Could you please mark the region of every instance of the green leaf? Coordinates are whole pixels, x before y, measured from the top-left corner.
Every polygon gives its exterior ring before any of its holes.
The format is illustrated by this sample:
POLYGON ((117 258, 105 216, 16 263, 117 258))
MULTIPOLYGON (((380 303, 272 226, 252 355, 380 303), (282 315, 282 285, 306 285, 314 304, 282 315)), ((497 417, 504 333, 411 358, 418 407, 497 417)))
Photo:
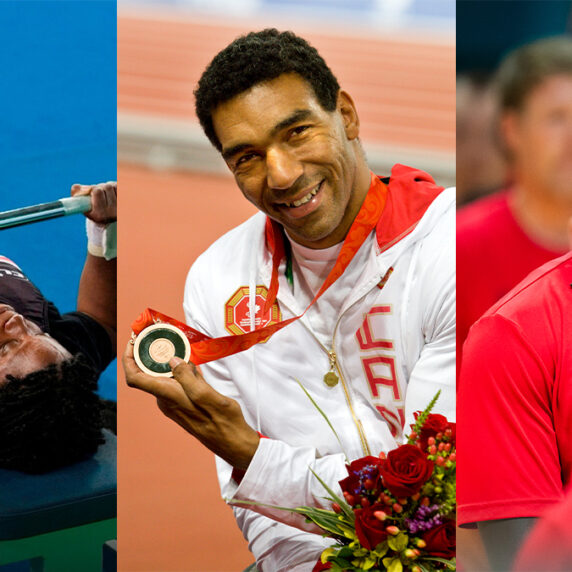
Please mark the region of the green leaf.
POLYGON ((456 558, 448 559, 446 559, 438 557, 423 557, 423 560, 427 560, 439 562, 445 565, 448 569, 452 570, 456 570, 456 558))
POLYGON ((240 505, 262 506, 301 515, 318 525, 320 528, 338 536, 344 536, 344 531, 342 530, 343 524, 339 519, 339 515, 331 511, 314 507, 308 507, 306 506, 293 508, 267 504, 258 502, 234 499, 230 499, 229 503, 240 505))
POLYGON ((350 558, 354 555, 350 547, 344 546, 339 550, 338 555, 339 557, 344 558, 350 558))
POLYGON ((407 534, 401 532, 394 537, 390 536, 387 540, 389 547, 393 550, 397 552, 403 551, 407 547, 409 540, 407 534))
POLYGON ((376 564, 376 560, 370 558, 366 558, 364 564, 363 563, 363 568, 364 570, 368 570, 372 569, 375 565, 376 564))
POLYGON ((353 525, 355 521, 355 514, 351 506, 343 499, 336 494, 319 476, 310 466, 309 469, 312 473, 317 479, 330 496, 330 501, 337 502, 341 509, 344 515, 348 518, 349 522, 353 525))
POLYGON ((301 383, 301 382, 296 379, 297 382, 300 386, 306 395, 310 400, 314 406, 324 418, 335 436, 346 459, 346 463, 350 464, 349 463, 349 459, 344 449, 341 441, 339 437, 332 424, 327 416, 318 405, 307 390, 301 383))
MULTIPOLYGON (((428 405, 424 410, 418 417, 411 431, 419 435, 424 424, 429 414, 433 408, 440 395, 441 390, 439 390, 428 405)), ((412 445, 416 440, 409 437, 407 443, 412 445)))
POLYGON ((378 558, 382 558, 388 552, 389 548, 388 542, 384 541, 376 546, 373 552, 378 558))
POLYGON ((337 557, 333 557, 330 561, 335 564, 339 566, 340 566, 341 569, 345 570, 351 567, 351 563, 347 560, 343 558, 336 556, 337 557))
POLYGON ((322 553, 320 559, 323 564, 327 562, 329 557, 335 554, 336 550, 333 546, 325 549, 322 553))
POLYGON ((399 558, 388 557, 383 559, 383 563, 387 570, 387 572, 402 572, 403 566, 399 558))

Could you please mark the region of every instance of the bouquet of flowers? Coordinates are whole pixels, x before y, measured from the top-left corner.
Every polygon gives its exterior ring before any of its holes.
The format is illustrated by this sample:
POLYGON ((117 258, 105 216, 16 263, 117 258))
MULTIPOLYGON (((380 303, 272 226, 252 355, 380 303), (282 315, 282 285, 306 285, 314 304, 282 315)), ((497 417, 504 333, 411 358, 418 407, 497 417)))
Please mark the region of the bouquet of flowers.
POLYGON ((320 527, 336 544, 324 551, 313 571, 330 570, 335 572, 367 570, 374 572, 389 571, 433 572, 439 570, 455 570, 456 472, 455 424, 448 421, 444 416, 430 413, 439 393, 424 411, 417 414, 407 443, 379 457, 368 456, 356 460, 347 465, 348 477, 339 482, 344 498, 339 497, 315 474, 329 494, 332 510, 304 507, 293 509, 320 527))
MULTIPOLYGON (((344 498, 336 494, 316 473, 312 471, 329 495, 325 498, 331 502, 331 510, 305 506, 295 508, 273 507, 302 515, 322 529, 325 537, 335 539, 335 544, 323 551, 312 572, 330 570, 334 572, 358 571, 383 572, 435 572, 443 570, 456 570, 456 446, 456 424, 448 421, 443 415, 430 413, 439 395, 439 391, 424 411, 415 413, 415 422, 406 444, 378 457, 368 456, 355 460, 347 465, 348 476, 339 482, 344 498)), ((302 386, 307 395, 327 421, 331 429, 336 433, 328 418, 302 386)), ((238 504, 260 504, 246 501, 234 501, 238 504)))

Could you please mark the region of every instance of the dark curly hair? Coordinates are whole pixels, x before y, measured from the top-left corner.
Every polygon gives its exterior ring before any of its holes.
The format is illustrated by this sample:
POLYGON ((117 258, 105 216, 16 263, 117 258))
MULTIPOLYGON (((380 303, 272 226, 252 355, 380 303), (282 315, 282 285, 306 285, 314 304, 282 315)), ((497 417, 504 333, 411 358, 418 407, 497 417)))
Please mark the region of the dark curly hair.
POLYGON ((98 374, 84 356, 77 354, 71 358, 20 378, 8 375, 6 383, 0 385, 0 467, 30 473, 43 473, 84 459, 93 454, 103 441, 101 408, 100 401, 96 393, 98 374))
POLYGON ((500 106, 502 110, 521 110, 526 99, 532 90, 547 78, 559 74, 565 74, 572 75, 572 36, 567 35, 541 39, 519 47, 509 53, 501 63, 495 77, 495 84, 499 97, 500 106))
POLYGON ((274 79, 285 73, 296 73, 309 83, 322 107, 327 111, 333 111, 336 107, 337 97, 340 87, 336 78, 316 49, 305 40, 289 31, 281 32, 275 29, 266 29, 239 37, 215 56, 200 78, 195 94, 195 102, 196 114, 205 133, 213 145, 221 152, 222 148, 215 132, 212 121, 212 113, 218 105, 222 104, 259 83, 274 79))

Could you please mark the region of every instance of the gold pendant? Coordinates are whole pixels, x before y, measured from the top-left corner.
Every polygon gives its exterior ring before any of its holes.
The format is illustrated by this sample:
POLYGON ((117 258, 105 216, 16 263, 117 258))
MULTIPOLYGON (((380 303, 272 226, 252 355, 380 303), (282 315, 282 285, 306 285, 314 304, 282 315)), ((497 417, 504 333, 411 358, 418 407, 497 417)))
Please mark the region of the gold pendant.
POLYGON ((336 386, 339 380, 337 375, 332 371, 328 371, 324 376, 324 382, 328 387, 332 387, 336 386))

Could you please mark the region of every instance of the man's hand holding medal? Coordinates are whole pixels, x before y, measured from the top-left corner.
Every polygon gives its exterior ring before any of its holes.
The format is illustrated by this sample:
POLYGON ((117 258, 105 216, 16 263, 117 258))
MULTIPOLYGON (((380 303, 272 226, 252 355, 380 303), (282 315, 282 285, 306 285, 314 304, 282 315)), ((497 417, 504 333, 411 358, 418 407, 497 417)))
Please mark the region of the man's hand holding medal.
POLYGON ((123 365, 128 385, 154 395, 161 411, 212 451, 237 469, 246 470, 258 446, 259 434, 248 425, 237 402, 219 393, 206 383, 199 369, 192 363, 186 363, 190 355, 189 343, 201 339, 202 334, 175 320, 152 310, 146 310, 133 325, 134 337, 128 344, 123 359, 123 365))

